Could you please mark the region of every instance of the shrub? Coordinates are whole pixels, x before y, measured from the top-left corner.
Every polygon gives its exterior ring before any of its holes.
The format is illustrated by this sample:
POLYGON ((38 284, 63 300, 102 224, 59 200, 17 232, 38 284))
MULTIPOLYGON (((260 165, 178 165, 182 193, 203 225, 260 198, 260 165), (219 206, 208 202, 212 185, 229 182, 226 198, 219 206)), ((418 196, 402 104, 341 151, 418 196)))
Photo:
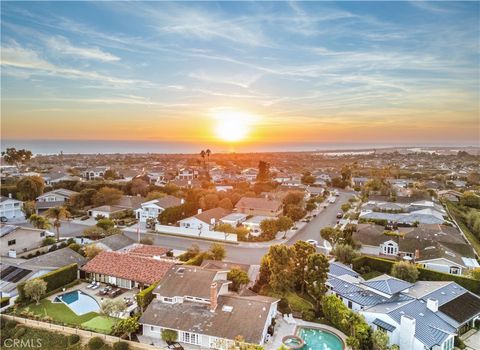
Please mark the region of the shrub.
POLYGON ((137 293, 136 298, 138 304, 142 310, 145 310, 146 308, 154 298, 153 291, 159 283, 155 283, 150 286, 137 293))
POLYGON ((104 341, 99 337, 94 337, 90 339, 88 343, 88 348, 91 350, 100 350, 104 345, 104 341))
POLYGON ((128 350, 129 348, 129 344, 125 342, 119 341, 113 344, 113 350, 128 350))
POLYGON ((68 343, 69 345, 73 345, 79 342, 80 340, 80 336, 76 334, 73 334, 68 336, 68 343))
POLYGON ((57 240, 53 237, 46 237, 42 242, 42 246, 46 246, 54 244, 56 241, 57 240))
POLYGON ((178 337, 178 332, 174 330, 167 329, 163 329, 161 334, 162 340, 163 340, 168 343, 177 341, 178 337))
POLYGON ((14 334, 14 338, 18 339, 22 337, 26 333, 27 329, 25 327, 21 326, 22 327, 17 327, 17 329, 14 334))
POLYGON ((310 310, 304 310, 302 313, 302 319, 309 322, 314 321, 316 318, 315 311, 312 309, 308 309, 310 310))
POLYGON ((17 323, 16 321, 12 320, 8 320, 3 324, 5 324, 5 328, 8 329, 12 329, 16 327, 17 323))
POLYGON ((278 307, 279 312, 283 314, 287 314, 291 313, 291 309, 289 305, 288 301, 286 298, 282 298, 279 302, 278 307))

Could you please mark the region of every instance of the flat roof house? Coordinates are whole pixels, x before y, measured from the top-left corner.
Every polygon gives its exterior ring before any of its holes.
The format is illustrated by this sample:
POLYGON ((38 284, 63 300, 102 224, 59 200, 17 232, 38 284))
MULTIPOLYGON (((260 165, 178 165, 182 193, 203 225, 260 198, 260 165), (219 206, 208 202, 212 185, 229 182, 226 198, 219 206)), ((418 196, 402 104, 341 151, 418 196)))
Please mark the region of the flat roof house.
POLYGON ((266 216, 275 217, 279 216, 282 212, 283 205, 280 201, 272 199, 264 198, 246 197, 242 197, 235 206, 236 210, 241 213, 249 215, 258 216, 266 216))
POLYGON ((143 335, 160 340, 162 330, 169 329, 178 332, 178 342, 214 349, 230 349, 236 337, 241 336, 247 343, 264 344, 268 328, 276 314, 278 299, 260 296, 241 296, 228 291, 227 270, 211 270, 193 266, 173 265, 154 291, 155 298, 143 314, 139 321, 143 328, 143 335))

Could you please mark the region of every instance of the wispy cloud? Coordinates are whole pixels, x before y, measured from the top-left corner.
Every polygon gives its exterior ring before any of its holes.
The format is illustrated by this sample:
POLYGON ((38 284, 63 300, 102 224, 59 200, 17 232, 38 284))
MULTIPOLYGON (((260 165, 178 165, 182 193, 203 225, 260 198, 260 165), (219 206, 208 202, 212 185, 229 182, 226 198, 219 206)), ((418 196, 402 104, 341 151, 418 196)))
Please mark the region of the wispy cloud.
POLYGON ((47 39, 47 44, 49 48, 57 52, 57 54, 70 56, 78 58, 97 60, 107 62, 117 61, 121 59, 120 58, 107 52, 105 52, 100 49, 96 47, 87 47, 75 46, 71 44, 69 40, 64 37, 60 36, 55 36, 47 39))

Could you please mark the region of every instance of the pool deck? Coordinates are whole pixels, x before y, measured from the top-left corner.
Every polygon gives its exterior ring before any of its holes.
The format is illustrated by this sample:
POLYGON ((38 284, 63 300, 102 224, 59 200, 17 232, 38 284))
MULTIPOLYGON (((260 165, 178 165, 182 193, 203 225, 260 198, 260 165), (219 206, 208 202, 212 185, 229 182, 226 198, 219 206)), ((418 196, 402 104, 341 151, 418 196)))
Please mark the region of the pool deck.
MULTIPOLYGON (((125 292, 114 298, 111 298, 99 295, 99 291, 107 285, 105 284, 101 284, 99 288, 93 290, 88 288, 89 283, 85 282, 81 282, 81 283, 65 290, 66 291, 61 291, 50 296, 46 298, 52 302, 58 295, 77 290, 79 290, 88 295, 92 297, 97 301, 100 306, 105 299, 116 300, 123 300, 124 297, 129 297, 135 300, 135 296, 139 291, 136 289, 128 290, 125 292)), ((134 305, 136 308, 136 301, 134 305)), ((133 307, 129 307, 130 310, 133 307)))
POLYGON ((282 340, 285 336, 292 335, 296 335, 299 327, 313 328, 328 331, 338 336, 343 341, 344 345, 344 349, 348 349, 346 345, 346 335, 337 329, 327 325, 323 324, 304 321, 300 319, 295 319, 296 324, 288 324, 282 317, 277 317, 276 322, 274 335, 264 346, 266 350, 275 350, 279 348, 282 344, 282 340))

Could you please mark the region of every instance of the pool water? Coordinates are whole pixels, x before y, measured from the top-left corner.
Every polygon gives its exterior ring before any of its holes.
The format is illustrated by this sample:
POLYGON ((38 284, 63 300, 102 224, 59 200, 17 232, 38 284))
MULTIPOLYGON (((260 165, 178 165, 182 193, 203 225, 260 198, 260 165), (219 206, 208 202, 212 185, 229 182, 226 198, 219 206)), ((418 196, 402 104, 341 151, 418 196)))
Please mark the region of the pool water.
POLYGON ((305 344, 301 350, 343 350, 343 341, 339 337, 334 334, 330 332, 318 329, 306 328, 301 328, 298 334, 298 336, 304 340, 305 344))
POLYGON ((92 297, 82 292, 77 290, 59 295, 53 301, 57 303, 61 302, 65 303, 72 311, 79 315, 84 314, 90 312, 98 312, 100 309, 98 302, 92 297))

